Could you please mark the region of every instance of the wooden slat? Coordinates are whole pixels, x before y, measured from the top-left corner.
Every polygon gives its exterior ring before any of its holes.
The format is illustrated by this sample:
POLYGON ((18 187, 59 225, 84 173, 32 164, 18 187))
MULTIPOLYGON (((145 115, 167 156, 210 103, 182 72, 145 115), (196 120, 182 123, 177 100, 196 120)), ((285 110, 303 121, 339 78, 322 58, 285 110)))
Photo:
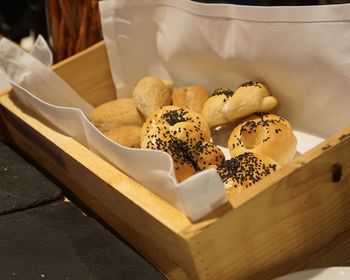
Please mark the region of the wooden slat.
POLYGON ((91 104, 96 106, 116 98, 116 91, 112 79, 104 42, 102 41, 93 46, 54 65, 51 69, 60 76, 75 90, 91 104))
POLYGON ((7 129, 5 123, 1 114, 0 115, 0 142, 7 142, 9 138, 7 129))
MULTIPOLYGON (((350 128, 347 128, 292 163, 255 187, 258 190, 248 190, 247 195, 250 199, 211 224, 201 229, 192 227, 185 229, 186 233, 191 240, 189 241, 195 263, 201 279, 232 279, 232 274, 237 279, 270 279, 284 274, 298 268, 298 264, 304 259, 312 256, 322 248, 350 229, 350 128)), ((350 258, 350 252, 343 251, 336 256, 340 259, 350 258)), ((327 265, 326 261, 320 264, 327 265)))
POLYGON ((335 238, 329 243, 311 255, 300 260, 296 266, 291 268, 290 272, 300 271, 305 270, 312 268, 338 267, 350 266, 350 229, 335 238))
POLYGON ((147 258, 167 276, 176 279, 194 278, 193 264, 185 241, 179 233, 186 227, 191 226, 191 222, 180 212, 145 188, 125 175, 71 138, 61 134, 27 110, 18 104, 8 96, 2 96, 0 100, 0 108, 11 136, 16 145, 68 187, 80 200, 120 234, 143 255, 147 258))

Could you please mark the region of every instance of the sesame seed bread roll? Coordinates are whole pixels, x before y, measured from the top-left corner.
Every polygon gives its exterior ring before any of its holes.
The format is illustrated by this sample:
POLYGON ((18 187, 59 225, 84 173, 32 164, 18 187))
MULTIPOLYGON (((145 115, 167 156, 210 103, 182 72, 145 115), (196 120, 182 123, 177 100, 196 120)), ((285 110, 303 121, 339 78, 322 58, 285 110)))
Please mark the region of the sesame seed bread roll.
POLYGON ((194 111, 198 113, 201 113, 205 102, 208 98, 209 97, 209 93, 204 87, 200 86, 189 86, 187 87, 180 87, 175 89, 172 95, 172 104, 179 107, 184 109, 188 109, 194 111))
POLYGON ((137 126, 141 127, 144 121, 143 117, 138 111, 131 98, 120 98, 102 104, 94 109, 91 114, 90 117, 91 122, 101 131, 105 133, 106 132, 119 127, 131 125, 137 126))
POLYGON ((183 140, 178 138, 173 134, 171 134, 169 129, 164 126, 155 126, 150 128, 149 133, 146 134, 141 144, 141 148, 147 149, 158 150, 166 152, 171 156, 173 161, 176 178, 180 182, 186 179, 196 173, 196 164, 192 158, 191 148, 189 142, 184 139, 183 140))
POLYGON ((292 159, 293 159, 296 153, 296 145, 297 143, 296 138, 293 133, 293 129, 290 123, 285 119, 279 116, 272 114, 256 114, 247 118, 234 128, 230 136, 228 143, 229 153, 233 157, 237 156, 246 152, 253 152, 267 156, 273 159, 281 165, 285 164, 292 159))
POLYGON ((225 160, 225 158, 224 154, 221 149, 212 143, 210 142, 205 142, 201 141, 203 142, 198 142, 196 146, 192 150, 192 157, 196 163, 198 167, 199 170, 204 170, 210 168, 214 168, 225 160))
POLYGON ((210 129, 201 115, 195 112, 189 110, 185 110, 175 106, 165 106, 152 114, 145 122, 142 128, 141 137, 141 148, 147 149, 160 150, 166 152, 171 156, 173 161, 177 180, 180 182, 198 172, 207 168, 213 167, 220 163, 224 160, 223 152, 217 147, 210 142, 210 129))
POLYGON ((192 123, 195 125, 195 129, 200 131, 202 133, 203 141, 209 141, 211 137, 211 132, 209 127, 204 118, 200 114, 190 110, 186 110, 175 106, 165 106, 155 111, 147 118, 142 127, 141 138, 142 143, 143 139, 152 127, 162 126, 169 127, 173 127, 177 128, 188 125, 188 123, 192 123))
POLYGON ((163 151, 167 152, 168 148, 168 144, 172 137, 168 128, 163 126, 163 127, 159 126, 155 126, 150 128, 147 134, 141 140, 141 148, 146 149, 160 150, 163 151))
POLYGON ((217 171, 221 178, 225 186, 226 191, 229 195, 233 195, 241 192, 259 181, 263 178, 269 175, 278 169, 280 165, 272 159, 266 156, 260 154, 256 154, 251 152, 246 152, 223 162, 217 167, 217 171))
POLYGON ((217 88, 204 104, 202 114, 207 121, 210 127, 214 127, 238 121, 239 120, 254 113, 267 112, 276 107, 278 103, 276 99, 272 96, 266 86, 259 82, 253 81, 252 81, 241 84, 235 91, 225 88, 217 88))
POLYGON ((139 126, 122 126, 124 127, 120 127, 110 130, 104 134, 112 140, 126 147, 133 148, 140 148, 140 137, 142 128, 139 126))
POLYGON ((137 108, 142 114, 146 118, 153 112, 163 106, 170 105, 171 103, 171 91, 170 89, 174 86, 169 82, 165 82, 155 77, 151 76, 147 76, 139 81, 135 87, 132 94, 132 98, 137 108))

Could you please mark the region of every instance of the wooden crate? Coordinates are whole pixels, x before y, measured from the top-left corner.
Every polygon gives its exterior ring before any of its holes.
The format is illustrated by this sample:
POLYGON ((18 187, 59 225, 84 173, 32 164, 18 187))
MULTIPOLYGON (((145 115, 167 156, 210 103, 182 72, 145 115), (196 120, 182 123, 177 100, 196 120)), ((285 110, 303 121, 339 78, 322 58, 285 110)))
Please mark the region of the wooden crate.
MULTIPOLYGON (((350 127, 344 129, 308 152, 299 157, 250 189, 235 197, 196 223, 192 223, 186 216, 80 144, 72 138, 63 135, 33 113, 20 105, 10 91, 0 97, 1 113, 13 142, 61 181, 86 205, 108 224, 170 279, 270 279, 293 271, 317 267, 350 265, 350 127)), ((92 47, 54 66, 54 71, 64 78, 73 88, 95 106, 114 98, 114 89, 109 69, 104 43, 100 42, 92 47)))

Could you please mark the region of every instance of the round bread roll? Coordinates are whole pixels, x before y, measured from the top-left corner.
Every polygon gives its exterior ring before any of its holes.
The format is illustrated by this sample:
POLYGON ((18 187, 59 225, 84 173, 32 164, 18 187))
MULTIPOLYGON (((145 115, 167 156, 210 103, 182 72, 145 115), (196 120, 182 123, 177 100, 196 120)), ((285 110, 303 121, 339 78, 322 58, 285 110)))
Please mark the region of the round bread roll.
MULTIPOLYGON (((148 133, 146 134, 142 137, 140 137, 141 143, 141 148, 146 149, 151 149, 156 150, 167 151, 168 149, 169 142, 171 139, 171 135, 169 130, 168 127, 162 126, 154 126, 149 128, 148 133)), ((143 128, 141 131, 141 135, 143 133, 142 132, 143 128)))
POLYGON ((135 104, 138 109, 143 115, 143 116, 147 117, 153 112, 163 106, 171 104, 171 92, 169 89, 173 86, 169 82, 165 82, 155 77, 151 76, 147 76, 139 81, 134 89, 132 94, 132 98, 135 104))
POLYGON ((260 154, 256 154, 251 152, 246 152, 223 162, 217 167, 217 171, 223 181, 228 194, 236 194, 246 189, 270 174, 276 170, 280 167, 277 162, 270 158, 266 156, 260 154))
POLYGON ((165 106, 153 112, 146 120, 143 125, 141 135, 141 143, 145 135, 149 132, 152 127, 166 127, 169 131, 168 127, 173 127, 173 131, 185 126, 188 126, 188 122, 194 124, 193 129, 196 131, 189 131, 188 133, 200 132, 202 135, 202 141, 206 141, 209 142, 211 137, 211 132, 209 127, 204 118, 200 114, 190 110, 186 110, 175 106, 165 106))
MULTIPOLYGON (((192 158, 192 155, 190 146, 189 141, 183 140, 178 138, 173 134, 170 133, 169 127, 161 126, 151 127, 149 133, 146 134, 141 144, 141 148, 157 150, 163 151, 168 153, 172 158, 174 164, 175 174, 178 181, 180 182, 191 176, 196 173, 197 166, 195 162, 192 158)), ((183 138, 186 134, 184 134, 179 137, 183 138)))
POLYGON ((105 133, 105 135, 114 141, 126 147, 135 148, 140 148, 140 137, 142 128, 139 126, 122 126, 124 127, 119 127, 111 130, 105 133))
POLYGON ((166 106, 154 112, 145 122, 142 129, 141 144, 141 148, 159 150, 166 152, 173 158, 176 177, 180 182, 197 172, 207 168, 215 166, 224 160, 224 156, 221 150, 214 145, 208 142, 210 139, 210 130, 205 121, 198 113, 182 109, 175 106, 166 106))
POLYGON ((201 113, 205 102, 208 98, 209 97, 209 93, 204 87, 200 86, 190 86, 186 87, 180 87, 174 90, 174 91, 172 95, 172 104, 179 107, 184 109, 188 109, 194 111, 198 113, 201 113))
POLYGON ((131 125, 142 126, 143 122, 143 118, 138 111, 131 98, 121 98, 119 99, 113 100, 102 104, 94 109, 91 114, 90 117, 91 122, 101 131, 105 133, 106 132, 119 127, 131 125))
POLYGON ((252 152, 265 155, 273 159, 281 165, 284 165, 294 157, 296 152, 296 138, 293 133, 293 129, 290 123, 285 119, 279 116, 272 114, 255 114, 246 119, 233 129, 228 142, 229 154, 234 157, 247 152, 252 152))
POLYGON ((276 107, 278 103, 276 99, 270 95, 269 91, 262 83, 254 81, 244 83, 234 91, 226 88, 217 88, 204 104, 202 114, 207 121, 210 127, 213 127, 227 124, 241 119, 254 113, 267 112, 276 107))

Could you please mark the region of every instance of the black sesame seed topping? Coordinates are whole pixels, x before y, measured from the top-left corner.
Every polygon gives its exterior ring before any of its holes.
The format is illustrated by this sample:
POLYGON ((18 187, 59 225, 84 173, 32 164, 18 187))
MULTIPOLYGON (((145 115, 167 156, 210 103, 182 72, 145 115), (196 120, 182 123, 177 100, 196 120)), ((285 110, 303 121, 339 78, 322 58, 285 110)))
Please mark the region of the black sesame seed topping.
MULTIPOLYGON (((254 120, 249 120, 242 125, 240 131, 240 135, 245 132, 249 133, 256 132, 257 127, 261 127, 265 128, 267 134, 270 134, 270 127, 276 124, 285 122, 285 119, 281 118, 273 119, 268 119, 265 117, 269 114, 265 113, 257 113, 256 115, 258 118, 254 120)), ((281 127, 276 129, 273 132, 278 133, 282 131, 281 127)), ((264 142, 268 141, 270 138, 269 136, 262 140, 264 142)))
POLYGON ((213 96, 224 95, 228 98, 232 96, 233 96, 234 92, 231 90, 227 88, 218 88, 216 89, 215 89, 212 95, 213 96))
POLYGON ((230 159, 223 162, 218 166, 217 171, 224 183, 229 182, 231 179, 239 185, 242 185, 247 182, 249 186, 257 182, 268 175, 277 168, 276 164, 266 164, 260 159, 250 152, 247 152, 236 157, 230 159))
POLYGON ((178 109, 174 110, 170 110, 162 114, 161 118, 164 120, 170 125, 172 126, 180 122, 186 122, 191 120, 191 118, 185 115, 189 114, 188 113, 188 111, 181 109, 178 109))
POLYGON ((261 84, 259 82, 255 81, 250 81, 246 82, 240 85, 240 87, 248 87, 252 86, 261 88, 261 84))

